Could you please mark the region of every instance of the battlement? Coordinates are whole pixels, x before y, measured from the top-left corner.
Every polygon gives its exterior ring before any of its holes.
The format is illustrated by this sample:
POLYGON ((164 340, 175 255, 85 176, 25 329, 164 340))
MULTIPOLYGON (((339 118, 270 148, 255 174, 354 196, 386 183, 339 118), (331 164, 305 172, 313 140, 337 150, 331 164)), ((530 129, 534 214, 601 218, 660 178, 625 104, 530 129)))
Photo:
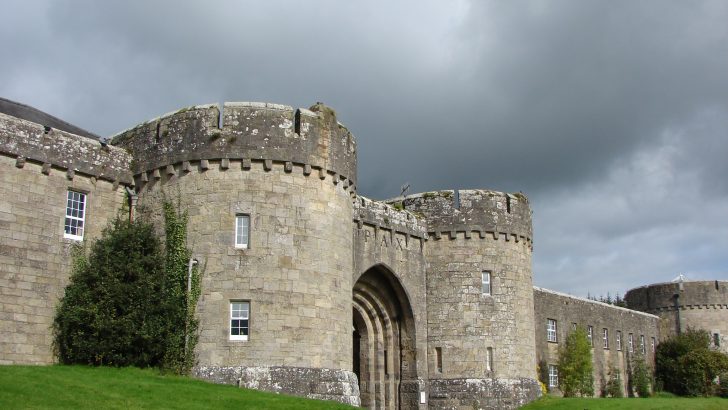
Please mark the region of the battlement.
POLYGON ((308 109, 294 109, 290 106, 270 103, 228 102, 223 104, 222 115, 218 106, 213 104, 193 106, 151 120, 114 136, 111 143, 130 150, 135 159, 132 170, 135 175, 170 165, 192 161, 241 159, 243 164, 251 160, 257 160, 302 165, 309 171, 314 168, 325 174, 332 174, 334 181, 345 180, 345 185, 354 187, 356 183, 356 142, 350 132, 336 120, 335 112, 321 103, 316 104, 308 109))
POLYGON ((131 160, 131 155, 122 149, 104 144, 98 140, 55 129, 47 126, 0 113, 0 154, 16 158, 16 167, 22 168, 27 160, 42 165, 42 173, 49 174, 55 168, 66 172, 70 180, 76 172, 93 177, 127 185, 133 185, 132 174, 128 171, 131 160))
POLYGON ((447 234, 453 239, 458 232, 464 232, 465 238, 470 238, 472 232, 478 232, 481 238, 491 234, 495 240, 502 235, 509 241, 512 237, 515 241, 524 240, 531 243, 532 237, 531 212, 527 197, 521 193, 512 194, 487 190, 444 190, 410 195, 400 200, 405 209, 423 216, 428 221, 428 234, 438 240, 442 234, 447 234))
POLYGON ((362 196, 356 196, 354 203, 354 221, 360 224, 366 224, 420 238, 427 239, 427 232, 428 230, 426 220, 421 216, 404 209, 385 202, 375 201, 362 196))
POLYGON ((715 281, 691 281, 660 283, 643 286, 629 290, 625 295, 625 299, 630 308, 648 312, 665 310, 682 309, 696 307, 705 307, 724 308, 728 307, 728 281, 713 280, 715 281))

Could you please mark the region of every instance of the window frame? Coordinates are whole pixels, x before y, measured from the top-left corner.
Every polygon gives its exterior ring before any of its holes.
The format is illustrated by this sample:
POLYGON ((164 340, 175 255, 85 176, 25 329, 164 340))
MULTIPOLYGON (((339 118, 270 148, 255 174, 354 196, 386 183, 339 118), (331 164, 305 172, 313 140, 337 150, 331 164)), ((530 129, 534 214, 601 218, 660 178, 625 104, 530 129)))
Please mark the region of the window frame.
POLYGON ((67 189, 66 206, 64 221, 64 238, 83 242, 85 229, 85 218, 88 206, 88 194, 79 190, 67 189), (76 221, 76 232, 80 231, 80 235, 75 234, 68 232, 73 228, 70 221, 76 221), (80 208, 76 208, 69 206, 74 204, 80 204, 80 208), (73 216, 74 210, 78 214, 73 216), (81 217, 77 216, 80 211, 81 217), (78 199, 73 196, 78 195, 78 199), (80 229, 78 226, 79 221, 80 223, 80 229))
POLYGON ((548 387, 551 388, 557 388, 558 386, 558 368, 557 366, 552 364, 548 364, 548 387))
POLYGON ((485 296, 492 296, 492 272, 488 270, 483 270, 481 276, 481 294, 485 296), (486 288, 486 284, 487 286, 487 291, 486 288), (487 277, 487 282, 486 280, 487 277))
POLYGON ((553 343, 558 343, 557 330, 558 329, 557 320, 553 319, 547 318, 547 341, 553 343))
POLYGON ((628 352, 630 353, 634 353, 634 346, 633 333, 629 333, 628 336, 628 352))
POLYGON ((589 325, 587 325, 587 338, 591 347, 593 348, 594 347, 593 338, 593 326, 589 325))
POLYGON ((491 347, 487 347, 486 350, 486 370, 490 372, 494 371, 493 358, 493 348, 491 347))
POLYGON ((236 249, 250 249, 250 234, 251 218, 249 214, 241 213, 235 213, 235 230, 234 243, 236 249), (238 242, 239 237, 241 237, 241 232, 244 234, 245 242, 238 242), (246 221, 247 225, 241 226, 240 221, 246 221))
POLYGON ((622 340, 621 335, 622 337, 622 332, 619 330, 617 330, 616 333, 616 341, 617 351, 621 351, 622 349, 622 340))
POLYGON ((640 345, 641 351, 643 355, 646 355, 646 348, 645 339, 644 335, 640 335, 640 345))
POLYGON ((234 341, 248 341, 250 333, 250 300, 231 300, 229 303, 229 310, 228 321, 229 325, 228 332, 229 340, 234 341), (248 308, 247 310, 239 309, 240 312, 246 312, 246 317, 240 316, 234 316, 235 310, 233 305, 240 304, 248 308), (247 326, 240 326, 234 327, 232 322, 236 320, 245 321, 247 326), (233 329, 235 328, 239 329, 240 334, 243 328, 247 334, 241 334, 233 335, 233 329))
POLYGON ((608 330, 607 328, 603 328, 603 348, 605 349, 609 349, 609 341, 608 330))

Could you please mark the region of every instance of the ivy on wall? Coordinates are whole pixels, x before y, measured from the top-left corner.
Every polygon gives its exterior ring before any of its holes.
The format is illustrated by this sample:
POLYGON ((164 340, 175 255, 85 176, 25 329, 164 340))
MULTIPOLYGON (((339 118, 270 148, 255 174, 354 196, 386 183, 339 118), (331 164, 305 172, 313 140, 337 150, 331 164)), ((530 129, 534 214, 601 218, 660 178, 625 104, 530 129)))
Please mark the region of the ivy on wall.
POLYGON ((60 363, 69 364, 157 367, 179 374, 187 374, 195 363, 194 349, 197 342, 198 321, 195 317, 195 308, 200 295, 200 275, 198 267, 190 265, 191 253, 186 244, 188 215, 165 199, 163 206, 165 230, 163 246, 151 223, 141 219, 130 221, 120 214, 103 232, 101 237, 91 244, 88 256, 84 245, 77 245, 72 252, 73 260, 70 281, 55 313, 53 328, 55 353, 60 363))

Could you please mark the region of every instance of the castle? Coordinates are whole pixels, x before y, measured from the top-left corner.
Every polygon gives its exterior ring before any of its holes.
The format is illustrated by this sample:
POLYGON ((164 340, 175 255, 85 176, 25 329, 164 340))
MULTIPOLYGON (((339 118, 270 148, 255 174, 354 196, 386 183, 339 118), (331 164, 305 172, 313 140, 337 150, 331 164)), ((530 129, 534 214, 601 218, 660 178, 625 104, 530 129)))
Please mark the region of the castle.
POLYGON ((357 194, 357 151, 355 139, 329 108, 319 103, 307 110, 267 103, 230 103, 189 107, 133 127, 105 143, 85 131, 22 104, 0 100, 0 364, 52 364, 50 328, 56 303, 69 279, 71 246, 79 241, 96 238, 124 204, 133 213, 159 218, 163 196, 175 195, 190 215, 188 243, 202 268, 201 295, 197 309, 200 324, 195 375, 212 381, 378 408, 515 408, 540 396, 539 378, 553 390, 558 384, 558 347, 572 328, 585 327, 593 344, 597 392, 613 367, 622 373, 625 382, 628 357, 641 351, 651 363, 658 340, 692 325, 711 330, 715 344, 725 350, 728 327, 728 281, 661 284, 631 290, 625 298, 641 313, 532 286, 533 243, 529 201, 524 195, 482 190, 449 190, 410 195, 388 201, 373 201, 357 194))

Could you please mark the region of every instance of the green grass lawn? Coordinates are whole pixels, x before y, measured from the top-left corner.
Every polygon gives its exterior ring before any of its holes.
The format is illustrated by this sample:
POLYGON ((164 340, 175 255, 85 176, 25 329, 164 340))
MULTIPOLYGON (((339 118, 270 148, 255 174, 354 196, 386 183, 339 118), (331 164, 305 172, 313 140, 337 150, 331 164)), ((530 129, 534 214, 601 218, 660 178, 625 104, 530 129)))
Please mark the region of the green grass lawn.
POLYGON ((728 409, 728 399, 722 398, 693 398, 671 397, 633 398, 611 399, 613 398, 565 398, 545 397, 521 408, 521 410, 551 409, 564 410, 598 410, 602 409, 609 410, 625 409, 648 410, 724 410, 728 409))
POLYGON ((217 385, 185 377, 162 375, 156 370, 129 368, 96 368, 77 366, 0 366, 0 409, 35 409, 39 408, 70 409, 151 409, 166 408, 176 409, 225 408, 268 409, 273 408, 296 409, 353 409, 350 407, 332 402, 311 400, 238 388, 233 386, 217 385))

